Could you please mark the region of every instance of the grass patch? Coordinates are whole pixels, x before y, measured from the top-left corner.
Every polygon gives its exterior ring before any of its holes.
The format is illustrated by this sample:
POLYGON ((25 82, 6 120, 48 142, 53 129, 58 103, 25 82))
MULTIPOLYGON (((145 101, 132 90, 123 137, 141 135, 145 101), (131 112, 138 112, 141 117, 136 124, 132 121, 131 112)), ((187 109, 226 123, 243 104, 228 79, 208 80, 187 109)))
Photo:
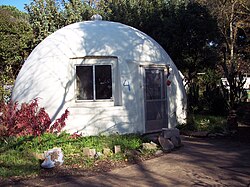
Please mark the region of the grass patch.
POLYGON ((187 124, 180 125, 177 127, 181 130, 200 131, 207 131, 211 133, 218 133, 222 132, 226 129, 226 125, 227 121, 226 117, 222 116, 204 115, 199 115, 195 114, 188 117, 187 124))
POLYGON ((39 162, 32 156, 28 152, 24 151, 19 152, 19 151, 11 149, 8 150, 0 154, 0 176, 4 178, 14 176, 21 176, 34 175, 38 173, 40 169, 39 162))
POLYGON ((16 138, 8 138, 4 140, 0 140, 0 177, 5 178, 15 176, 23 176, 38 175, 41 170, 40 165, 41 161, 37 158, 35 158, 33 153, 42 153, 47 150, 56 147, 61 147, 64 155, 64 165, 69 167, 82 166, 79 168, 90 168, 95 164, 95 159, 85 157, 83 154, 83 148, 87 147, 92 149, 96 149, 97 152, 102 152, 104 148, 108 148, 113 151, 114 145, 120 145, 122 152, 118 154, 112 154, 98 159, 112 160, 117 161, 126 159, 126 155, 124 153, 128 150, 140 150, 143 142, 147 142, 140 136, 135 134, 123 135, 119 135, 101 136, 103 135, 97 136, 81 137, 74 138, 69 134, 64 132, 59 135, 51 134, 44 134, 38 137, 27 136, 16 138))

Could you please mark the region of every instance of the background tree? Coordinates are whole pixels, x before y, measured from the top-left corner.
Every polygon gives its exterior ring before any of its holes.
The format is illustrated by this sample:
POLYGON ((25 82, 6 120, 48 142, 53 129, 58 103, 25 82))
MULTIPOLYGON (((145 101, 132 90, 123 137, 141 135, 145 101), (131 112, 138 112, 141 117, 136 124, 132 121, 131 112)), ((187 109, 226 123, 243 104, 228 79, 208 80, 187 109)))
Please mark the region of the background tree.
POLYGON ((199 1, 203 4, 209 9, 211 14, 217 19, 218 23, 219 33, 220 39, 218 42, 218 51, 221 55, 221 59, 220 64, 223 70, 224 75, 227 79, 229 83, 230 91, 229 100, 230 108, 234 109, 241 100, 243 89, 244 81, 243 77, 243 73, 249 73, 250 71, 250 19, 250 1, 246 0, 213 0, 209 1, 199 1))
POLYGON ((200 5, 196 3, 190 3, 187 5, 182 5, 176 8, 175 12, 171 12, 171 17, 170 21, 166 20, 168 24, 164 24, 166 28, 164 30, 169 31, 165 35, 165 42, 163 46, 167 46, 165 48, 173 59, 178 68, 183 72, 189 83, 194 83, 197 79, 197 73, 201 72, 205 72, 210 69, 214 68, 218 59, 218 55, 215 46, 211 45, 213 41, 216 40, 217 34, 217 25, 216 20, 211 17, 208 11, 205 7, 200 5))
POLYGON ((60 5, 58 1, 50 0, 35 0, 30 3, 31 4, 24 6, 27 11, 29 15, 29 21, 32 27, 34 35, 33 42, 33 48, 39 43, 46 37, 57 30, 63 26, 63 18, 62 14, 60 10, 60 5))
POLYGON ((45 38, 49 35, 61 28, 72 23, 89 20, 96 10, 92 7, 95 7, 96 1, 68 0, 69 1, 63 0, 33 0, 30 4, 25 6, 25 8, 28 12, 30 21, 34 34, 33 48, 45 38))
POLYGON ((64 26, 65 26, 72 23, 89 20, 91 16, 95 14, 96 1, 92 0, 93 1, 72 0, 67 1, 63 0, 62 2, 62 6, 64 7, 63 13, 64 21, 64 26))
POLYGON ((0 91, 3 92, 3 86, 7 84, 12 84, 20 68, 30 51, 30 47, 31 41, 33 37, 31 28, 27 18, 28 16, 27 14, 20 11, 14 7, 8 6, 0 6, 0 64, 0 91))

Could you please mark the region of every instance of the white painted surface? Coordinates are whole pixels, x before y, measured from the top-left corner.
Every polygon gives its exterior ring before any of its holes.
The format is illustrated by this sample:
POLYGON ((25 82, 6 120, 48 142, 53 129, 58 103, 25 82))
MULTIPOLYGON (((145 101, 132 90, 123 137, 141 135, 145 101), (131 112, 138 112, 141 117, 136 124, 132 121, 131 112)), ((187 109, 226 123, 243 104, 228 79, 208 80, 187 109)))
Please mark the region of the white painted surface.
POLYGON ((65 129, 70 132, 80 131, 87 135, 94 135, 100 133, 111 133, 115 132, 124 133, 138 132, 143 133, 145 129, 144 108, 143 79, 140 64, 169 64, 172 70, 169 79, 172 83, 167 87, 168 95, 168 127, 174 127, 179 123, 185 123, 186 119, 186 94, 178 70, 168 55, 159 44, 145 34, 131 27, 119 23, 104 21, 86 21, 67 26, 57 31, 48 37, 37 46, 30 55, 24 64, 17 78, 13 89, 12 100, 17 101, 20 103, 29 101, 35 98, 39 98, 39 103, 40 107, 45 107, 53 121, 60 116, 67 108, 70 112, 69 119, 66 121, 67 125, 65 129), (85 57, 87 56, 108 56, 117 57, 114 74, 115 80, 115 98, 120 106, 115 106, 114 101, 97 102, 89 101, 85 101, 78 104, 75 100, 75 63, 87 63, 82 59, 72 59, 76 57, 85 57), (130 89, 126 86, 124 86, 124 82, 129 84, 130 89))

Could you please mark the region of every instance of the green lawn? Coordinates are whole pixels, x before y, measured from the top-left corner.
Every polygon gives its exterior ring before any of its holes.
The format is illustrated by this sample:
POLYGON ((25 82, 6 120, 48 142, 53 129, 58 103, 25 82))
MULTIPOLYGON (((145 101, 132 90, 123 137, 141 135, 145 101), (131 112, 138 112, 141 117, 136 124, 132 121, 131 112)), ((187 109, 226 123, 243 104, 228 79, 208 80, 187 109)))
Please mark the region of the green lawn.
POLYGON ((144 140, 141 136, 133 134, 127 135, 94 136, 86 137, 82 137, 72 138, 68 133, 63 133, 59 136, 52 134, 45 134, 39 137, 30 137, 10 138, 0 141, 0 177, 4 178, 14 176, 21 176, 38 175, 41 169, 40 164, 41 160, 34 157, 34 153, 42 153, 54 147, 61 147, 63 151, 64 157, 64 164, 69 166, 77 164, 82 166, 80 168, 88 168, 94 165, 94 159, 84 157, 83 152, 83 148, 86 147, 94 149, 98 152, 102 152, 103 148, 109 148, 113 151, 114 145, 120 145, 122 152, 119 154, 112 154, 112 153, 104 158, 100 158, 98 159, 115 160, 125 160, 128 156, 124 154, 125 150, 137 150, 141 149, 142 144, 144 140))

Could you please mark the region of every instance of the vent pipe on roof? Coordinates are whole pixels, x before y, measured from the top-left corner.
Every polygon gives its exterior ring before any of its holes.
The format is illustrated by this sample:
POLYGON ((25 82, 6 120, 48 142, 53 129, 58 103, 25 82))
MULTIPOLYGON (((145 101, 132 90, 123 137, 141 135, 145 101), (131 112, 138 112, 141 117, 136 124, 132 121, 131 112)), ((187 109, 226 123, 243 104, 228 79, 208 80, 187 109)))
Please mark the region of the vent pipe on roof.
POLYGON ((101 21, 102 20, 102 16, 98 14, 96 14, 92 16, 91 19, 91 20, 96 21, 101 21))

